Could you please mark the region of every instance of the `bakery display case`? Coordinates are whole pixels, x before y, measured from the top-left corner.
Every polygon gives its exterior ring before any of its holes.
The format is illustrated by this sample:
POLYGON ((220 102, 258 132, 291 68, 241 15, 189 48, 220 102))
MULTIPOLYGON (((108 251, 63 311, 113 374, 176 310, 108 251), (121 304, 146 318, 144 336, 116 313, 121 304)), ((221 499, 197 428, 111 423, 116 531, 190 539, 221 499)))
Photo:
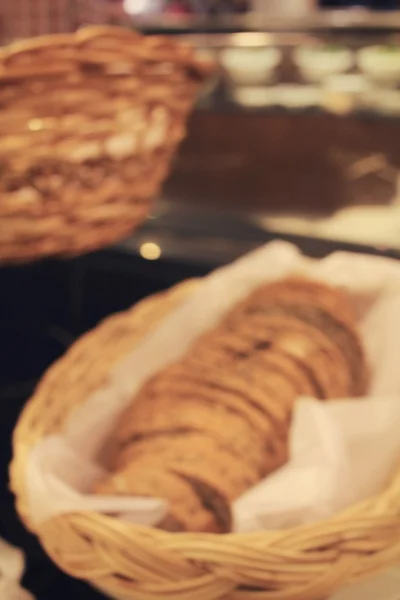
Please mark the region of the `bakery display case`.
POLYGON ((374 13, 356 10, 319 13, 300 19, 286 20, 252 16, 208 23, 187 20, 161 25, 153 21, 139 23, 149 34, 165 30, 191 44, 216 61, 217 71, 199 97, 197 111, 193 116, 189 132, 162 197, 161 212, 172 210, 189 219, 199 211, 220 209, 268 232, 302 235, 396 249, 400 247, 400 211, 398 207, 398 178, 400 159, 398 140, 400 108, 400 13, 374 13))

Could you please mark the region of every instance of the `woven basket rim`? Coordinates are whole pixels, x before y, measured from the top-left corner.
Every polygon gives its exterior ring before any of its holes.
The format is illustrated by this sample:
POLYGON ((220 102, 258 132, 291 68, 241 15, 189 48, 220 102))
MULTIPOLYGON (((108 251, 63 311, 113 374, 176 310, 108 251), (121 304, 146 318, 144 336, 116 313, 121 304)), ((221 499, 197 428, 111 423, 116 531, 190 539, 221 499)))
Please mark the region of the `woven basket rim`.
MULTIPOLYGON (((77 63, 87 61, 87 57, 83 56, 78 52, 82 46, 89 46, 96 50, 108 49, 100 45, 108 40, 133 42, 137 40, 145 40, 145 48, 148 53, 148 58, 152 59, 152 53, 159 50, 158 59, 163 55, 166 60, 172 54, 173 60, 178 60, 188 68, 196 76, 201 80, 209 76, 216 67, 213 62, 198 54, 191 45, 183 43, 162 35, 147 36, 135 30, 120 26, 110 25, 91 25, 79 29, 73 33, 59 33, 43 35, 27 39, 14 41, 0 49, 0 81, 13 75, 13 69, 7 67, 14 59, 23 54, 31 54, 43 50, 48 50, 47 61, 51 61, 51 49, 60 49, 71 50, 65 58, 77 63)), ((24 74, 16 73, 17 78, 26 76, 30 78, 35 74, 35 69, 31 66, 24 74)), ((120 58, 132 56, 128 49, 120 46, 120 58)), ((63 75, 66 71, 65 66, 61 64, 58 72, 63 75)), ((57 74, 57 60, 54 68, 50 74, 53 76, 57 74)), ((72 64, 69 70, 73 70, 72 64)))
MULTIPOLYGON (((109 317, 96 328, 83 336, 47 372, 20 417, 13 438, 14 458, 10 469, 12 488, 16 496, 18 510, 23 520, 38 536, 48 553, 59 566, 72 575, 88 579, 117 595, 130 587, 127 582, 120 586, 115 576, 119 562, 109 563, 102 552, 96 558, 113 573, 102 579, 102 568, 86 571, 71 559, 71 547, 67 549, 64 557, 59 536, 68 531, 91 539, 91 547, 102 541, 117 545, 119 549, 129 545, 133 553, 138 544, 151 555, 153 561, 171 561, 175 569, 172 579, 176 586, 174 598, 193 598, 184 595, 182 579, 192 592, 198 584, 204 592, 195 597, 203 600, 226 597, 229 592, 235 600, 261 600, 269 598, 276 600, 317 599, 329 595, 342 585, 368 577, 400 561, 400 470, 382 493, 357 504, 331 518, 286 530, 223 534, 185 533, 176 534, 123 522, 113 517, 94 513, 70 514, 59 516, 36 526, 30 522, 25 485, 25 471, 27 455, 32 447, 45 436, 58 430, 74 406, 65 402, 63 385, 72 376, 71 365, 82 364, 74 390, 85 388, 85 365, 96 360, 105 368, 100 358, 107 340, 115 339, 116 332, 125 330, 127 337, 107 363, 108 369, 149 331, 149 323, 163 318, 198 285, 196 281, 187 281, 166 292, 145 299, 126 312, 109 317), (253 586, 259 580, 258 589, 268 590, 262 596, 256 589, 233 591, 240 586, 253 586), (266 571, 262 575, 257 571, 262 563, 266 571), (272 581, 270 589, 266 584, 268 577, 272 581), (53 401, 46 396, 50 389, 53 401), (58 389, 58 398, 53 395, 58 389), (276 588, 282 591, 275 595, 276 588), (190 588, 189 579, 194 587, 190 588)), ((162 575, 158 595, 151 595, 156 589, 132 575, 132 598, 164 598, 173 583, 162 575)), ((88 380, 89 388, 93 392, 93 381, 88 380)), ((120 565, 124 578, 128 574, 120 565)))

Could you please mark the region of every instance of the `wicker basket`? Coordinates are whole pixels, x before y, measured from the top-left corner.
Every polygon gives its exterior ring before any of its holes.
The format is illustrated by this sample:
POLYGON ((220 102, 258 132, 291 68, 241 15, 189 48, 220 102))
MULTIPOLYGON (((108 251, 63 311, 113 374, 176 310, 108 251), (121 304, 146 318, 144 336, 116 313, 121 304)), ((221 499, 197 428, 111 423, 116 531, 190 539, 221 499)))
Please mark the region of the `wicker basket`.
POLYGON ((145 36, 120 28, 98 26, 84 29, 76 33, 48 36, 14 44, 0 52, 0 262, 23 261, 47 255, 73 255, 106 245, 124 237, 146 217, 151 200, 156 196, 167 173, 175 150, 185 134, 185 123, 200 84, 211 67, 195 58, 193 50, 167 38, 145 36))
POLYGON ((322 600, 344 585, 373 575, 400 560, 400 475, 383 494, 362 503, 331 519, 308 526, 277 532, 220 535, 204 534, 175 534, 138 526, 99 514, 72 514, 54 518, 34 528, 30 523, 24 477, 28 452, 43 437, 59 431, 71 411, 83 402, 89 393, 101 386, 109 369, 192 290, 195 283, 187 282, 167 292, 143 301, 129 311, 110 318, 75 344, 66 355, 49 370, 22 414, 14 436, 14 459, 11 469, 12 490, 16 493, 18 510, 26 525, 36 532, 47 552, 60 567, 72 576, 85 579, 115 598, 138 600, 209 600, 218 599, 241 600, 322 600))

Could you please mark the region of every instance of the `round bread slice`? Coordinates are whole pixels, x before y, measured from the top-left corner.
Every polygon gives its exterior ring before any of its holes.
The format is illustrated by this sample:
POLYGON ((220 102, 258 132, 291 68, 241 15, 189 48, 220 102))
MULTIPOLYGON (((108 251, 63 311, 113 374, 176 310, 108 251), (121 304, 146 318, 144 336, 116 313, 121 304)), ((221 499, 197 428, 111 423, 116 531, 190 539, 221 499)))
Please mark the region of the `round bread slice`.
POLYGON ((339 395, 358 395, 364 393, 368 379, 368 370, 364 353, 358 334, 352 326, 318 307, 307 305, 281 303, 283 304, 266 306, 264 312, 260 312, 248 318, 236 323, 237 333, 251 339, 258 335, 262 340, 266 337, 269 328, 279 330, 287 327, 287 330, 300 331, 299 322, 303 324, 302 330, 306 331, 306 327, 312 327, 309 331, 310 337, 316 341, 318 335, 322 345, 322 337, 325 337, 324 351, 329 353, 331 357, 335 359, 335 370, 341 379, 345 393, 339 395))
MULTIPOLYGON (((179 381, 172 381, 168 388, 168 392, 175 403, 176 410, 184 407, 188 401, 194 400, 205 404, 213 411, 220 407, 245 423, 253 432, 256 439, 262 440, 263 456, 267 461, 269 455, 281 451, 281 445, 287 443, 288 427, 283 427, 273 422, 266 412, 252 405, 244 398, 232 392, 226 392, 210 385, 201 380, 186 380, 180 377, 179 381)), ((155 391, 153 399, 149 404, 161 397, 165 397, 164 389, 161 385, 159 392, 155 391)), ((220 435, 230 436, 229 432, 220 435)), ((266 397, 265 403, 269 402, 266 397)))
POLYGON ((237 360, 246 359, 254 349, 253 345, 251 340, 234 332, 219 327, 214 331, 208 332, 199 339, 190 350, 185 360, 190 363, 191 361, 200 362, 204 361, 204 364, 210 364, 210 355, 212 355, 213 364, 220 366, 225 365, 233 360, 237 360))
MULTIPOLYGON (((260 354, 238 364, 234 370, 234 381, 238 388, 243 394, 247 388, 252 398, 265 413, 269 415, 271 420, 277 427, 282 426, 283 431, 287 431, 290 424, 292 412, 295 400, 300 394, 300 387, 297 383, 296 376, 296 366, 288 361, 286 372, 282 373, 272 361, 269 364, 264 358, 265 354, 260 354)), ((279 360, 274 361, 279 365, 279 360)))
POLYGON ((271 313, 296 316, 302 320, 314 326, 331 337, 348 362, 352 375, 352 395, 359 395, 365 392, 368 380, 368 371, 361 343, 355 329, 355 319, 351 303, 345 293, 338 289, 310 280, 298 278, 292 278, 263 286, 254 292, 226 316, 220 326, 229 330, 236 331, 246 320, 259 314, 271 313))
POLYGON ((333 314, 350 323, 355 323, 355 313, 351 302, 347 294, 342 290, 336 287, 330 286, 318 281, 306 278, 296 277, 289 277, 284 279, 272 282, 261 286, 237 306, 227 315, 226 320, 231 322, 237 318, 242 319, 245 315, 255 313, 258 309, 262 310, 270 304, 293 303, 316 306, 333 314))
POLYGON ((354 327, 349 323, 342 320, 337 316, 332 314, 327 311, 315 306, 297 305, 284 304, 279 308, 283 314, 291 314, 301 320, 315 327, 328 336, 336 344, 338 349, 342 354, 348 366, 351 376, 351 395, 358 396, 365 393, 368 385, 368 370, 366 358, 360 338, 354 327))
POLYGON ((282 436, 282 431, 274 427, 270 420, 264 413, 252 406, 242 398, 232 393, 225 392, 209 385, 201 380, 178 378, 174 377, 169 380, 164 378, 157 379, 157 389, 152 389, 145 396, 141 396, 140 401, 136 401, 124 415, 116 430, 116 438, 121 439, 127 439, 131 434, 132 426, 137 416, 140 416, 142 406, 149 406, 160 397, 170 396, 182 403, 193 397, 195 388, 195 397, 208 404, 212 407, 220 405, 238 415, 247 422, 250 426, 267 440, 274 431, 276 437, 282 436))
POLYGON ((138 458, 161 460, 166 467, 175 470, 180 465, 191 466, 200 466, 207 469, 220 479, 220 486, 229 499, 236 497, 259 481, 259 474, 255 468, 247 462, 246 457, 241 460, 232 454, 204 432, 170 431, 159 435, 151 434, 144 436, 139 440, 128 445, 118 456, 122 464, 134 463, 138 458))
POLYGON ((274 398, 277 402, 284 403, 290 412, 293 408, 294 401, 300 396, 305 395, 316 397, 316 388, 310 375, 294 358, 289 355, 273 349, 261 350, 254 355, 254 358, 242 363, 239 368, 244 377, 250 381, 265 393, 274 398))
POLYGON ((289 333, 279 335, 274 344, 271 353, 275 351, 282 353, 289 357, 302 367, 314 384, 320 391, 319 399, 339 398, 349 396, 351 393, 350 383, 345 376, 347 374, 345 369, 341 369, 337 362, 329 351, 318 346, 310 336, 303 333, 297 332, 289 333))
POLYGON ((274 353, 278 356, 285 357, 297 371, 298 395, 305 395, 321 399, 345 397, 351 395, 352 385, 352 379, 349 367, 342 354, 328 336, 324 335, 316 328, 293 317, 267 315, 258 317, 254 323, 247 322, 241 333, 254 340, 255 347, 259 357, 274 353), (302 374, 302 381, 298 378, 301 370, 302 374))
MULTIPOLYGON (((197 478, 182 466, 182 475, 177 471, 166 469, 162 457, 153 456, 136 460, 134 464, 129 467, 129 474, 140 476, 143 471, 145 479, 148 473, 153 474, 151 481, 151 489, 156 476, 160 481, 160 475, 155 475, 161 472, 162 488, 158 480, 157 489, 159 494, 164 493, 162 497, 170 502, 169 513, 158 526, 171 531, 205 531, 217 533, 229 533, 232 528, 232 515, 230 502, 221 488, 220 481, 207 470, 206 474, 203 469, 196 469, 197 478), (198 500, 202 506, 200 511, 198 500), (184 502, 184 509, 182 510, 182 502, 184 502), (193 514, 197 517, 193 521, 193 514)), ((152 488, 148 495, 153 496, 152 488)), ((139 489, 144 489, 142 484, 139 489)))
POLYGON ((213 514, 219 528, 220 532, 225 533, 230 532, 232 528, 232 514, 230 505, 226 498, 220 490, 219 483, 212 478, 206 477, 206 482, 199 477, 182 473, 175 473, 178 476, 190 485, 200 499, 204 508, 213 514))
POLYGON ((292 363, 298 363, 294 369, 303 371, 302 386, 297 390, 299 395, 306 395, 322 399, 349 396, 351 388, 351 378, 350 371, 342 354, 328 336, 324 335, 316 328, 294 317, 270 315, 267 313, 249 317, 237 324, 237 331, 215 337, 210 336, 199 348, 195 347, 187 358, 187 362, 194 364, 213 364, 218 367, 233 368, 241 362, 246 365, 254 356, 266 351, 275 350, 292 358, 292 363))
POLYGON ((137 461, 127 465, 122 469, 99 482, 94 489, 94 493, 104 495, 122 495, 161 498, 169 502, 169 510, 168 517, 159 526, 171 527, 171 523, 175 523, 175 530, 178 526, 182 531, 224 533, 227 528, 221 526, 214 514, 205 507, 191 485, 187 481, 171 472, 169 472, 160 465, 137 461))
MULTIPOLYGON (((188 461, 172 462, 168 458, 167 466, 177 474, 191 482, 195 481, 207 486, 208 488, 217 489, 224 489, 222 496, 228 497, 230 502, 235 500, 252 486, 248 486, 243 488, 239 486, 226 488, 225 479, 222 479, 218 470, 210 470, 209 465, 198 461, 194 462, 188 461)), ((287 447, 282 449, 282 453, 275 456, 274 463, 270 468, 270 474, 286 463, 288 459, 288 452, 287 447)), ((201 493, 197 486, 196 490, 201 493)))
POLYGON ((286 430, 290 422, 290 409, 286 402, 277 402, 272 405, 269 401, 270 399, 261 386, 257 385, 257 379, 252 377, 252 362, 248 359, 246 362, 234 363, 227 368, 218 368, 208 369, 201 364, 192 364, 191 376, 196 376, 201 380, 213 387, 229 392, 243 398, 243 400, 263 413, 279 428, 286 430))
POLYGON ((310 324, 290 315, 279 315, 267 313, 254 319, 254 322, 247 322, 243 328, 242 333, 253 339, 257 336, 262 340, 261 345, 268 341, 269 351, 276 351, 288 355, 303 368, 312 384, 313 390, 306 390, 302 392, 321 398, 331 398, 349 396, 352 390, 352 374, 348 363, 340 350, 328 335, 310 324))
POLYGON ((269 445, 265 440, 265 436, 260 434, 258 430, 254 430, 239 414, 229 410, 223 405, 204 402, 196 396, 194 390, 194 395, 183 401, 175 396, 161 396, 144 405, 142 410, 136 413, 136 418, 131 421, 128 437, 120 441, 120 448, 149 434, 165 433, 170 430, 204 431, 234 455, 247 460, 257 468, 261 477, 267 472, 269 445))
POLYGON ((191 397, 195 389, 196 397, 201 393, 201 397, 216 404, 221 404, 239 413, 250 422, 253 427, 267 434, 271 433, 271 425, 278 436, 286 432, 289 420, 288 412, 285 407, 271 408, 276 415, 271 415, 265 404, 265 396, 250 388, 243 378, 239 378, 238 384, 224 369, 209 370, 200 366, 187 365, 183 362, 170 367, 152 380, 142 391, 135 404, 140 411, 139 402, 143 399, 147 402, 152 395, 167 395, 191 397))

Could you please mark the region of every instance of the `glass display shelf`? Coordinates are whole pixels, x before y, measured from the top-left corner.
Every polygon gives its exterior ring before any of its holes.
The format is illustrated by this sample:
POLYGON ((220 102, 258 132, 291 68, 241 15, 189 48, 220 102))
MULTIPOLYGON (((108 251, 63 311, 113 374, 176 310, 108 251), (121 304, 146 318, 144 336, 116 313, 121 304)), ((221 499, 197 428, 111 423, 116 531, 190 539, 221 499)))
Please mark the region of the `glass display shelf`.
POLYGON ((395 33, 383 32, 379 34, 370 32, 366 35, 332 32, 246 32, 230 34, 186 34, 180 36, 184 41, 193 45, 204 55, 215 62, 216 71, 199 97, 198 107, 203 110, 224 111, 298 112, 324 113, 345 116, 396 118, 400 116, 400 31, 395 33))
POLYGON ((311 12, 299 17, 281 16, 271 13, 250 13, 242 16, 182 17, 135 18, 131 25, 149 34, 166 33, 177 36, 196 47, 216 62, 216 74, 199 99, 199 108, 207 110, 238 111, 284 111, 295 113, 304 111, 317 113, 324 112, 348 116, 395 118, 400 117, 400 11, 374 12, 359 8, 311 12))

